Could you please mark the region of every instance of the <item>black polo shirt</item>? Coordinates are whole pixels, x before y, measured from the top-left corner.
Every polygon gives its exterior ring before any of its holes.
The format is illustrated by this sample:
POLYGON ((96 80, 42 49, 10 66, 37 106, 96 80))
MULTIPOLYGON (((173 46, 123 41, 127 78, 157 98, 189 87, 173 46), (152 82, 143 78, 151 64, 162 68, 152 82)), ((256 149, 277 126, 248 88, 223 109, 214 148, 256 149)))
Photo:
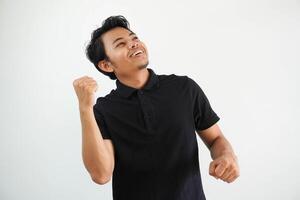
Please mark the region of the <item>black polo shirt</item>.
POLYGON ((208 128, 214 124, 220 119, 211 107, 209 102, 203 91, 195 81, 187 76, 182 76, 173 74, 169 75, 157 75, 151 68, 146 69, 151 73, 145 85, 142 89, 137 89, 127 86, 116 79, 116 88, 104 97, 99 97, 94 106, 94 114, 101 133, 104 139, 111 139, 114 145, 115 153, 115 166, 112 179, 113 195, 113 200, 206 200, 203 190, 199 164, 197 138, 196 130, 202 130, 208 128))

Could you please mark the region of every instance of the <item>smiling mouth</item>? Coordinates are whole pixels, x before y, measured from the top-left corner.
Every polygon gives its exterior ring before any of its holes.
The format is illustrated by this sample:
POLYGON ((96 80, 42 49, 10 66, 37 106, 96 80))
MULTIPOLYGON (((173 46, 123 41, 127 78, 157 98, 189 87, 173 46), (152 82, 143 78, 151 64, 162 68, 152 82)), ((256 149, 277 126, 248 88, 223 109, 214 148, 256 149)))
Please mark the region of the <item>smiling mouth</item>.
POLYGON ((140 50, 138 51, 137 51, 130 55, 132 56, 129 57, 137 57, 145 53, 143 52, 145 51, 140 50))

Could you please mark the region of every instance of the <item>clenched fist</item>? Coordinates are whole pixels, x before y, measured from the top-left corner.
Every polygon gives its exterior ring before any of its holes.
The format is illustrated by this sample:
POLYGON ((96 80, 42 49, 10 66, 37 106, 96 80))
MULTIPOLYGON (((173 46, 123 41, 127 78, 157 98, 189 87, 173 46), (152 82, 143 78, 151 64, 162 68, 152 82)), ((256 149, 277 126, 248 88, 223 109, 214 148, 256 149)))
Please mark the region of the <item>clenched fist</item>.
POLYGON ((93 107, 94 103, 94 95, 98 88, 97 82, 92 78, 88 76, 83 76, 73 81, 73 86, 75 90, 76 94, 78 98, 79 103, 79 107, 82 109, 88 109, 93 107))
POLYGON ((217 179, 221 178, 220 179, 228 183, 229 183, 233 182, 236 178, 240 176, 239 168, 237 158, 238 157, 232 154, 223 154, 223 155, 217 158, 210 163, 209 172, 210 175, 215 177, 217 179))

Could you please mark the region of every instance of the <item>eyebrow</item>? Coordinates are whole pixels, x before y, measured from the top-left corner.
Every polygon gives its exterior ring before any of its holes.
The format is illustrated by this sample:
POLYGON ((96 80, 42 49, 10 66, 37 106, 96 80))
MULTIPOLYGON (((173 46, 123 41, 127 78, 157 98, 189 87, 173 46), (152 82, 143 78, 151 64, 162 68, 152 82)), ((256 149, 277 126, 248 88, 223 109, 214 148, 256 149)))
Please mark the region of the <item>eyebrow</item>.
MULTIPOLYGON (((116 43, 117 41, 123 39, 123 37, 118 37, 120 38, 115 39, 113 43, 112 44, 116 43)), ((133 32, 130 32, 129 36, 133 35, 137 35, 133 32)))

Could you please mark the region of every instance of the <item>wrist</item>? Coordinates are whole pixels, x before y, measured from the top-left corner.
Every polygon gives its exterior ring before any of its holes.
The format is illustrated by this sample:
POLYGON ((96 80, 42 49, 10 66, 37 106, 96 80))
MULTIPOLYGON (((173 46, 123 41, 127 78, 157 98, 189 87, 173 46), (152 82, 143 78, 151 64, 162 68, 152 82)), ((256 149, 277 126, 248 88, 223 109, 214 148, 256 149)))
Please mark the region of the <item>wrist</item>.
POLYGON ((237 158, 236 154, 232 151, 225 151, 221 154, 223 155, 227 155, 232 157, 233 158, 235 159, 233 160, 237 160, 237 158))
POLYGON ((90 112, 93 111, 93 107, 89 106, 79 106, 80 113, 90 112))

